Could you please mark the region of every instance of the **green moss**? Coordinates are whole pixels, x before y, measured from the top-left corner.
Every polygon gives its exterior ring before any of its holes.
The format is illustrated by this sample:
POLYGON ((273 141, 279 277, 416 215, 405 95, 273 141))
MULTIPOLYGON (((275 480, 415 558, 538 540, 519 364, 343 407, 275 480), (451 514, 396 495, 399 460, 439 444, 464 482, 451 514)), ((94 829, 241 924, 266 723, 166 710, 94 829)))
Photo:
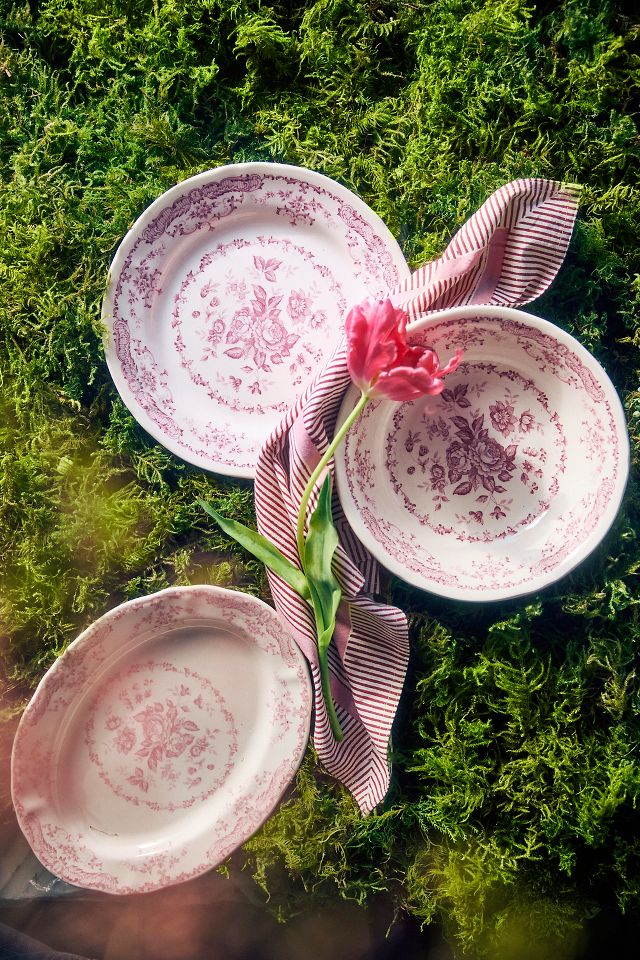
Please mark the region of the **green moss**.
POLYGON ((9 676, 33 684, 79 630, 117 602, 173 583, 216 582, 268 596, 265 574, 192 506, 197 495, 247 523, 253 516, 251 488, 192 470, 151 441, 118 400, 103 361, 99 315, 107 268, 123 233, 151 200, 176 181, 220 162, 270 158, 314 167, 356 189, 390 226, 414 266, 439 253, 459 224, 499 185, 514 177, 537 174, 584 184, 580 222, 560 277, 534 309, 571 331, 603 362, 622 395, 629 419, 634 469, 622 512, 602 546, 578 570, 537 598, 467 609, 393 583, 392 598, 411 613, 414 662, 395 738, 397 778, 384 811, 363 821, 344 790, 316 774, 310 755, 291 798, 246 847, 246 856, 275 909, 285 913, 314 897, 348 897, 364 903, 382 890, 426 923, 437 918, 465 954, 498 959, 577 955, 586 919, 602 908, 636 912, 640 894, 638 649, 639 498, 636 469, 640 437, 640 192, 636 183, 640 146, 634 111, 640 76, 637 34, 625 4, 595 0, 454 0, 370 3, 365 0, 308 0, 300 4, 246 0, 51 0, 21 5, 0 0, 0 614, 9 676))

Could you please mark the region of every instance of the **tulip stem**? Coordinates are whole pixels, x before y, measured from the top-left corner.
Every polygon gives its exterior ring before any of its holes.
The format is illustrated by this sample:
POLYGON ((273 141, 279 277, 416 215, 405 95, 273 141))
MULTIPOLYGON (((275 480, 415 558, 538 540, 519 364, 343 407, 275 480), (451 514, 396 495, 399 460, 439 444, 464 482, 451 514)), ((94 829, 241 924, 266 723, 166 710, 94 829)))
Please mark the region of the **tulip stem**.
POLYGON ((360 397, 354 408, 335 435, 329 446, 310 477, 301 500, 297 522, 296 539, 298 551, 303 568, 304 564, 305 525, 308 503, 318 480, 342 440, 352 425, 359 416, 369 398, 367 393, 362 392, 360 397))
POLYGON ((319 652, 319 664, 321 683, 321 687, 333 736, 337 743, 343 742, 344 736, 336 710, 334 705, 330 683, 330 678, 327 651, 319 652))

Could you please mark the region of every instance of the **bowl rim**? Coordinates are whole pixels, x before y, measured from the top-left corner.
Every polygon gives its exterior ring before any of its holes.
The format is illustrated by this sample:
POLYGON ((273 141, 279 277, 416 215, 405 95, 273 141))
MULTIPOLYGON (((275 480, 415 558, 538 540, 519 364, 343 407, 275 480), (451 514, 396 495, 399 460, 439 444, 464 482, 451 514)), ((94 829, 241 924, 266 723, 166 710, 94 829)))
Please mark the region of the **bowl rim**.
MULTIPOLYGON (((355 534, 365 547, 385 568, 405 582, 425 592, 445 598, 475 604, 514 599, 536 593, 568 575, 597 548, 611 528, 620 508, 628 480, 630 463, 630 446, 626 419, 620 398, 607 372, 586 347, 564 329, 541 317, 513 307, 483 304, 451 307, 431 312, 414 320, 407 324, 407 336, 413 340, 415 334, 427 332, 444 321, 477 317, 489 319, 494 318, 512 320, 551 336, 578 356, 604 389, 614 419, 619 442, 618 476, 610 500, 599 521, 582 544, 554 569, 513 588, 490 590, 484 595, 461 587, 444 586, 423 580, 416 572, 408 569, 387 554, 365 525, 350 493, 345 470, 346 445, 339 446, 335 459, 335 475, 338 495, 348 521, 355 534)), ((337 418, 336 429, 343 422, 352 406, 357 390, 352 384, 346 392, 337 418)), ((384 404, 400 403, 384 400, 384 404)))

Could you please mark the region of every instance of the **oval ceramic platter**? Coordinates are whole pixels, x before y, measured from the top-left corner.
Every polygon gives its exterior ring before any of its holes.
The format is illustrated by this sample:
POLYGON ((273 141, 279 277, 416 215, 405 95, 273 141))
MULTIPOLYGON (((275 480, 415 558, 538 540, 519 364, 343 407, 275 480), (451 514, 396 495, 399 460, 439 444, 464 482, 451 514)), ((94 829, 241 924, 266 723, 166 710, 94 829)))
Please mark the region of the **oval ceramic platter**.
MULTIPOLYGON (((569 572, 595 548, 609 528, 620 505, 629 470, 629 447, 623 410, 611 382, 596 360, 571 336, 543 319, 508 308, 462 307, 433 314, 419 334, 419 340, 435 349, 444 363, 459 346, 465 351, 460 368, 446 378, 446 388, 440 396, 401 404, 371 400, 335 457, 339 497, 354 532, 385 567, 415 586, 446 597, 474 601, 498 600, 538 590, 569 572)), ((346 395, 339 418, 343 420, 358 398, 353 387, 346 395)))
POLYGON ((126 603, 106 614, 74 641, 44 677, 20 721, 12 758, 12 795, 20 826, 40 861, 52 872, 74 885, 120 894, 152 890, 192 878, 221 862, 267 818, 291 780, 304 754, 308 738, 312 696, 306 663, 274 610, 252 596, 207 585, 171 589, 126 603))
POLYGON ((167 191, 141 215, 123 241, 111 266, 102 317, 107 329, 106 360, 120 395, 140 424, 158 441, 189 463, 230 476, 253 478, 260 448, 281 418, 328 358, 340 339, 345 311, 368 295, 380 296, 410 274, 400 248, 382 221, 362 200, 334 181, 304 168, 265 163, 248 163, 221 167, 192 177, 167 191))

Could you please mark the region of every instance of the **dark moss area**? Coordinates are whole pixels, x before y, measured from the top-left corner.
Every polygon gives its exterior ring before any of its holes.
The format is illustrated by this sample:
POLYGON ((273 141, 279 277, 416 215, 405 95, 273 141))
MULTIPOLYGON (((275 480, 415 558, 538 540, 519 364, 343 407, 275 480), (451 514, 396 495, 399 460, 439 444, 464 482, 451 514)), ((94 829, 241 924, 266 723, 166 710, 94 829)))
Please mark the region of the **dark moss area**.
POLYGON ((415 266, 438 254, 458 227, 497 185, 521 175, 545 176, 584 184, 580 219, 566 264, 537 310, 577 336, 605 365, 625 401, 633 444, 634 469, 620 517, 601 548, 572 575, 538 597, 472 609, 419 594, 396 581, 389 592, 412 616, 414 662, 395 736, 396 780, 384 812, 362 820, 344 791, 317 775, 310 755, 293 798, 246 847, 249 862, 277 910, 299 909, 302 897, 349 897, 365 902, 384 889, 423 921, 442 920, 458 948, 472 956, 523 959, 578 956, 584 922, 601 910, 635 915, 640 896, 640 728, 638 584, 640 561, 637 456, 640 426, 640 204, 637 114, 640 57, 631 4, 581 0, 554 3, 499 0, 258 2, 249 0, 57 0, 19 5, 0 1, 0 618, 9 678, 33 684, 83 626, 116 602, 175 583, 214 582, 268 596, 264 573, 194 508, 195 496, 204 496, 225 513, 252 522, 252 488, 207 476, 175 459, 147 437, 119 401, 103 361, 99 315, 108 264, 127 227, 153 198, 177 181, 219 163, 253 159, 280 160, 312 167, 352 187, 385 219, 415 266))

